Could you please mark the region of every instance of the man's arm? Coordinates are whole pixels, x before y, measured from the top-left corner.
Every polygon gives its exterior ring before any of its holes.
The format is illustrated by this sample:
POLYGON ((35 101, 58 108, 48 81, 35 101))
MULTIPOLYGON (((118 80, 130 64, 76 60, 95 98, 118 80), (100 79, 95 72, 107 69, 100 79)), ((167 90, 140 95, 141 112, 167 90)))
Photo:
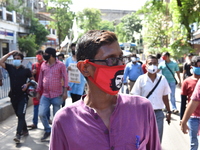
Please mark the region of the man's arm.
POLYGON ((5 62, 7 59, 9 57, 15 53, 16 52, 20 52, 16 50, 15 50, 13 51, 12 51, 3 56, 0 60, 0 66, 1 66, 5 69, 6 68, 5 63, 5 62))
POLYGON ((176 71, 177 75, 179 79, 179 85, 181 88, 181 80, 180 75, 180 71, 176 71))
POLYGON ((164 95, 163 97, 163 101, 167 110, 166 116, 166 120, 168 123, 169 125, 171 121, 171 112, 169 102, 168 95, 164 95))
POLYGON ((185 112, 183 118, 182 117, 181 129, 184 134, 185 134, 189 133, 186 131, 189 129, 187 125, 187 122, 191 115, 195 110, 199 104, 200 102, 200 101, 197 101, 191 100, 188 105, 188 107, 187 107, 185 112))
POLYGON ((64 86, 63 97, 62 95, 64 101, 67 97, 68 83, 68 74, 66 70, 65 65, 63 64, 61 72, 62 72, 62 76, 64 81, 64 86))

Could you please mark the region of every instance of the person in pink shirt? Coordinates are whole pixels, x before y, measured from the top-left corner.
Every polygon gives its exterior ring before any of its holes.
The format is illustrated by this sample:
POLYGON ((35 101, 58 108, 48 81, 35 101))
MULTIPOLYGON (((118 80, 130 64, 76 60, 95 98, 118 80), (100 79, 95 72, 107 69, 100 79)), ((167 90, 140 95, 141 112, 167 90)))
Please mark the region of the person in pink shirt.
POLYGON ((51 137, 50 138, 50 150, 120 150, 124 149, 131 150, 161 150, 161 149, 157 126, 153 109, 150 102, 144 97, 121 94, 118 94, 123 82, 123 74, 125 66, 124 64, 123 53, 120 47, 116 36, 113 32, 102 30, 90 30, 80 38, 77 44, 77 67, 87 80, 88 86, 88 90, 86 95, 82 96, 80 100, 67 107, 62 108, 57 112, 53 121, 51 137))
POLYGON ((56 59, 56 50, 50 47, 45 50, 43 57, 46 60, 41 66, 38 82, 37 93, 37 99, 40 99, 40 100, 39 109, 39 116, 44 127, 45 132, 42 138, 41 137, 41 141, 46 141, 46 139, 50 136, 51 130, 51 126, 50 128, 49 123, 46 115, 49 109, 50 105, 53 105, 53 116, 59 110, 62 103, 67 97, 68 79, 68 78, 65 66, 62 62, 56 59), (63 79, 64 83, 64 90, 63 92, 63 87, 61 83, 61 79, 63 79), (42 90, 42 94, 41 99, 40 97, 40 93, 42 90))

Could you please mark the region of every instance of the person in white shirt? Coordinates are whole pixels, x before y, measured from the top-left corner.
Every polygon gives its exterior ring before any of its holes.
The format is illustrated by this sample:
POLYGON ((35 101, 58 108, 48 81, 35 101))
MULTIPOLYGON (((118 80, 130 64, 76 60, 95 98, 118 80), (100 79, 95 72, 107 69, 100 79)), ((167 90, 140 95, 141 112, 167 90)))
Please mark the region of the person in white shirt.
POLYGON ((155 56, 151 55, 150 54, 147 58, 147 66, 146 64, 147 73, 140 76, 139 76, 134 85, 130 93, 130 94, 135 95, 139 95, 145 97, 149 99, 153 107, 155 114, 159 132, 160 140, 161 141, 162 141, 163 127, 164 121, 163 123, 164 118, 164 114, 162 110, 165 108, 167 109, 166 117, 166 121, 170 124, 171 117, 171 113, 169 103, 168 94, 172 93, 171 92, 170 88, 166 79, 163 75, 157 73, 158 60, 155 56), (153 91, 151 94, 149 94, 156 85, 157 83, 157 86, 153 91), (159 80, 159 84, 158 82, 159 80))

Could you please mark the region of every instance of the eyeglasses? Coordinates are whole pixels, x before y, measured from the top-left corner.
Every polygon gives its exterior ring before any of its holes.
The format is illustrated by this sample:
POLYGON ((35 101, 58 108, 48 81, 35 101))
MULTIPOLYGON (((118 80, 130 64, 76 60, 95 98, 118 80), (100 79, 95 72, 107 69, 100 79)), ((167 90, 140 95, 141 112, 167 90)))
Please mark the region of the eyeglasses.
POLYGON ((113 58, 108 58, 104 60, 90 59, 88 60, 91 62, 96 62, 94 61, 101 62, 105 62, 107 66, 117 66, 119 63, 120 62, 124 63, 126 58, 125 57, 121 57, 115 58, 117 57, 111 57, 113 58))

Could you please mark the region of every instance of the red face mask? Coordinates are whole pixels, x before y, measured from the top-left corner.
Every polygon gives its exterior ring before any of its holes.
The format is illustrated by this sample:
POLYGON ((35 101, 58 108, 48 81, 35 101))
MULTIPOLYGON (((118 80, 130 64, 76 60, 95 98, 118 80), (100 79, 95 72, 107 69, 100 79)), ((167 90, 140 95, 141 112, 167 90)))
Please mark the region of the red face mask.
POLYGON ((162 56, 162 59, 165 60, 166 60, 166 56, 162 56))
POLYGON ((36 55, 37 60, 39 61, 43 60, 43 59, 42 55, 36 55))
POLYGON ((88 63, 95 67, 97 67, 96 68, 93 79, 90 75, 88 78, 91 81, 103 91, 107 93, 112 95, 116 95, 120 89, 122 85, 123 81, 123 77, 125 65, 114 66, 110 66, 100 65, 90 62, 88 61, 90 60, 85 60, 85 63, 88 63))

